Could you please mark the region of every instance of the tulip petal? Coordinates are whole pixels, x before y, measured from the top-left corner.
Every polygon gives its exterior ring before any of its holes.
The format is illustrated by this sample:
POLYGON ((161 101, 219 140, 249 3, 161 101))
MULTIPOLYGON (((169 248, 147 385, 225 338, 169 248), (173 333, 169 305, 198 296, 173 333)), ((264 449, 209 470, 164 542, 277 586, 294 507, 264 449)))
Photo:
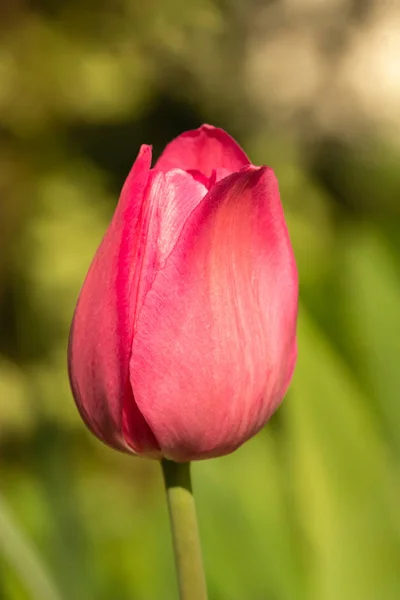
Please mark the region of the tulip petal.
MULTIPOLYGON (((176 169, 166 173, 158 172, 151 173, 151 182, 148 187, 145 203, 152 208, 152 212, 150 226, 156 226, 156 230, 148 237, 152 240, 151 247, 153 254, 151 259, 152 269, 150 269, 153 279, 148 281, 145 290, 136 307, 136 313, 140 314, 145 294, 153 282, 155 273, 163 269, 170 254, 176 244, 184 226, 189 216, 206 195, 207 191, 206 187, 194 179, 186 172, 176 169)), ((133 387, 134 398, 127 396, 123 408, 123 432, 126 443, 135 450, 137 446, 138 424, 138 408, 136 404, 136 391, 133 387)), ((146 269, 142 269, 140 276, 141 280, 146 279, 146 269)), ((147 450, 141 454, 152 455, 147 450)), ((138 335, 136 325, 134 336, 138 335)))
POLYGON ((208 178, 212 175, 213 170, 217 171, 218 181, 224 176, 238 171, 243 167, 250 164, 249 159, 235 140, 222 129, 207 125, 203 125, 195 130, 185 132, 168 144, 155 165, 155 169, 166 172, 177 167, 186 171, 199 171, 208 178))
POLYGON ((128 373, 137 297, 132 300, 132 291, 135 287, 143 261, 142 237, 147 225, 144 202, 151 161, 151 146, 142 146, 140 152, 124 185, 118 205, 111 223, 90 267, 78 301, 71 329, 69 349, 69 371, 72 390, 82 417, 90 429, 103 441, 122 450, 127 450, 127 445, 123 436, 123 407, 131 398, 132 410, 135 414, 136 440, 135 451, 140 452, 159 447, 151 430, 133 402, 128 373))
POLYGON ((280 201, 276 179, 271 169, 249 166, 217 183, 192 212, 164 266, 158 273, 142 305, 133 342, 130 366, 130 378, 137 405, 155 435, 164 456, 179 461, 218 456, 232 451, 257 432, 280 403, 292 375, 296 354, 295 336, 298 296, 297 272, 280 201))

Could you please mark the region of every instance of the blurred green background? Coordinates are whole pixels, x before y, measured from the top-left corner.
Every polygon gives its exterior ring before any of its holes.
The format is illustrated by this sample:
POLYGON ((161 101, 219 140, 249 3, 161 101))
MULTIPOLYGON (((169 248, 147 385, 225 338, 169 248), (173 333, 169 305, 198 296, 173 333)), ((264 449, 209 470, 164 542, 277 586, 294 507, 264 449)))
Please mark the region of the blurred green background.
POLYGON ((299 365, 286 400, 263 432, 230 457, 194 464, 194 481, 211 600, 392 600, 400 598, 400 167, 400 14, 396 2, 348 0, 163 0, 1 0, 0 7, 0 599, 11 600, 175 600, 177 596, 167 512, 158 464, 123 456, 104 447, 86 431, 76 412, 66 376, 66 346, 70 320, 83 277, 115 206, 120 189, 141 143, 152 143, 156 154, 178 133, 206 122, 224 127, 238 139, 255 164, 269 164, 276 170, 300 273, 299 365))

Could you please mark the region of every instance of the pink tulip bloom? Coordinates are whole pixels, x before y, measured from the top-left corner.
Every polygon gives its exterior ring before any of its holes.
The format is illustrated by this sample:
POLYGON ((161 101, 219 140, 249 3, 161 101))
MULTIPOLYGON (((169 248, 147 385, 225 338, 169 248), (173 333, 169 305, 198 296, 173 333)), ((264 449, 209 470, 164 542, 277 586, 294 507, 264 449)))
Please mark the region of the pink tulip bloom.
POLYGON ((69 372, 72 391, 82 418, 96 436, 113 448, 156 459, 165 457, 179 462, 218 456, 231 452, 259 431, 281 402, 292 376, 296 359, 296 323, 298 304, 298 282, 296 266, 285 222, 276 178, 271 168, 253 166, 238 144, 224 130, 204 125, 197 130, 185 132, 167 146, 155 166, 151 169, 151 146, 143 145, 124 185, 115 214, 91 265, 79 297, 71 329, 69 352, 69 372))

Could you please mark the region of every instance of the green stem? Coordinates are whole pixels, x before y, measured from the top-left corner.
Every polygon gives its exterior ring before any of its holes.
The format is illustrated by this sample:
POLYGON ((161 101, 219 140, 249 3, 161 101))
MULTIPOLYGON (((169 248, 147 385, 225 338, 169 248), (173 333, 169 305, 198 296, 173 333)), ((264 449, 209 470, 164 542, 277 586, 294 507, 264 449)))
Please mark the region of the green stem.
POLYGON ((190 471, 190 463, 177 463, 164 459, 161 462, 164 477, 173 538, 175 559, 180 595, 180 600, 207 600, 207 591, 201 552, 196 514, 195 503, 192 491, 190 471))

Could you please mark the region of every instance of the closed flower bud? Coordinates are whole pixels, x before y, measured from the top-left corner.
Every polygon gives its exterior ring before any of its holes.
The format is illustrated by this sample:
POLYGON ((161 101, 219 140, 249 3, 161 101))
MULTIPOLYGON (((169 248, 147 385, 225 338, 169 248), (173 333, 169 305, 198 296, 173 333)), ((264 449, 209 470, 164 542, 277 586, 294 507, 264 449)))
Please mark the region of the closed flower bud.
POLYGON ((218 456, 231 452, 261 429, 282 400, 293 373, 296 357, 296 323, 298 303, 298 285, 297 272, 281 204, 276 177, 270 168, 253 166, 236 142, 222 130, 204 124, 200 129, 184 133, 168 145, 155 166, 151 169, 151 147, 143 145, 124 186, 115 214, 91 265, 79 297, 71 328, 69 351, 69 371, 72 390, 82 418, 96 436, 112 447, 151 458, 165 457, 179 462, 218 456))

